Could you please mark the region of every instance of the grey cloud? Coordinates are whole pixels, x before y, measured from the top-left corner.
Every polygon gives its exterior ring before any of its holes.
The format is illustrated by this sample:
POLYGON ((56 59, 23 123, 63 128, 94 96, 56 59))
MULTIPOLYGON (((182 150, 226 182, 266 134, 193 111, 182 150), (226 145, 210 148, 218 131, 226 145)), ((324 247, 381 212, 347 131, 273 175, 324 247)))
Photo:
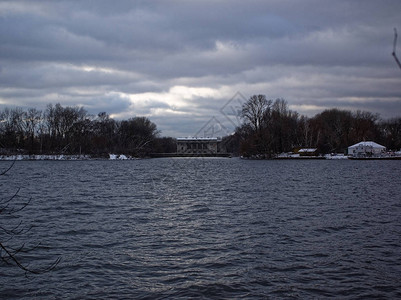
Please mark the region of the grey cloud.
MULTIPOLYGON (((100 112, 105 112, 111 115, 119 112, 124 111, 130 108, 131 104, 127 99, 122 98, 117 95, 105 95, 93 99, 85 106, 84 106, 87 111, 93 114, 96 114, 100 112)), ((135 116, 130 116, 133 117, 135 116)))
MULTIPOLYGON (((228 95, 212 97, 207 96, 191 97, 181 112, 190 114, 192 109, 202 116, 192 128, 185 116, 153 116, 171 132, 187 131, 213 116, 231 95, 238 91, 249 97, 252 93, 262 93, 268 96, 285 98, 293 105, 316 105, 323 107, 339 105, 359 109, 377 109, 382 115, 391 116, 397 113, 396 105, 400 105, 400 73, 391 56, 393 37, 393 27, 401 28, 400 18, 401 2, 396 0, 332 1, 308 0, 301 3, 283 0, 241 2, 237 1, 117 1, 0 1, 0 100, 4 102, 31 105, 55 102, 82 104, 95 111, 97 107, 110 113, 130 115, 140 107, 118 94, 168 93, 171 88, 178 85, 224 89, 228 95), (360 98, 360 102, 348 102, 351 97, 360 98), (91 67, 93 71, 84 71, 81 67, 91 67), (117 72, 104 72, 106 68, 117 72)), ((152 98, 136 112, 152 116, 152 108, 167 109, 169 104, 152 98)))

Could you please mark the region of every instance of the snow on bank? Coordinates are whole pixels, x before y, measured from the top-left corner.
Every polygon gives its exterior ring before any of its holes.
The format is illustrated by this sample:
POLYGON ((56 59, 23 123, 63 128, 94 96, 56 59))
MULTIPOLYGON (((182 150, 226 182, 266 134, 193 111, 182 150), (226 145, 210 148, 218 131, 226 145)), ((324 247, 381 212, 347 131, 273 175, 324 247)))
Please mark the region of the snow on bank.
MULTIPOLYGON (((289 153, 282 153, 277 156, 277 158, 315 158, 318 156, 307 156, 301 157, 300 154, 295 154, 291 152, 289 153)), ((326 159, 333 160, 337 160, 348 159, 348 157, 343 154, 334 153, 332 154, 328 154, 324 155, 325 160, 326 159)))
POLYGON ((279 158, 296 158, 302 156, 297 153, 287 152, 289 153, 281 153, 278 155, 276 156, 279 158))
MULTIPOLYGON (((25 160, 52 160, 56 161, 75 160, 87 160, 100 159, 98 158, 92 158, 91 156, 87 155, 0 155, 0 161, 25 160)), ((138 159, 122 154, 118 155, 114 154, 109 154, 109 160, 127 160, 138 159)))
POLYGON ((348 159, 348 156, 346 156, 343 154, 326 154, 325 157, 327 159, 333 160, 348 159))
POLYGON ((91 159, 91 157, 87 155, 12 155, 8 156, 4 155, 0 155, 0 160, 86 160, 91 159))
POLYGON ((129 158, 126 156, 122 154, 118 155, 114 154, 109 154, 109 159, 112 160, 127 160, 132 158, 129 158))

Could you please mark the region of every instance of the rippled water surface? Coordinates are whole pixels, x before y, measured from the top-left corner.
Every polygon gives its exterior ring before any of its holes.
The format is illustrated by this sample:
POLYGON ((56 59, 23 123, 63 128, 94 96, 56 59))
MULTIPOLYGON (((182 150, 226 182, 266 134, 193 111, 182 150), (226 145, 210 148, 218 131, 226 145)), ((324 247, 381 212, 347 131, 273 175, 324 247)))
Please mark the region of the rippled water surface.
MULTIPOLYGON (((401 161, 324 161, 318 160, 264 161, 212 158, 184 158, 125 161, 65 161, 17 162, 7 175, 0 177, 1 198, 11 197, 20 187, 19 196, 13 202, 32 200, 17 216, 30 231, 7 242, 14 246, 37 246, 31 252, 21 254, 21 260, 33 268, 44 266, 61 257, 60 262, 53 271, 40 275, 28 275, 14 266, 0 262, 0 298, 31 299, 118 298, 122 299, 209 298, 223 299, 242 298, 293 298, 297 299, 334 297, 351 299, 370 297, 401 298, 401 161)), ((0 223, 2 227, 17 222, 0 215, 0 223)), ((10 163, 0 161, 0 168, 5 169, 10 163)))

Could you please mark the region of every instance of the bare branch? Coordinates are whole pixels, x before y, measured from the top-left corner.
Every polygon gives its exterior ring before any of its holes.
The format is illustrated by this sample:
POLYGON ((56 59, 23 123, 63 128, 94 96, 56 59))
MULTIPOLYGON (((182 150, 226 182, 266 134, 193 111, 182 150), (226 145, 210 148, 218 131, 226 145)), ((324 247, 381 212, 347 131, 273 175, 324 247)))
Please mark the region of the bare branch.
POLYGON ((19 252, 23 249, 24 245, 19 249, 18 248, 16 252, 12 252, 7 248, 0 242, 0 249, 6 253, 6 256, 1 257, 4 262, 8 263, 7 259, 11 259, 19 268, 23 270, 27 273, 38 274, 42 274, 50 271, 54 269, 60 261, 61 259, 59 258, 52 263, 52 264, 45 268, 41 269, 31 269, 28 267, 23 265, 15 256, 15 254, 19 252))
POLYGON ((2 200, 2 202, 0 202, 2 206, 0 208, 0 214, 7 209, 10 203, 13 199, 17 197, 20 190, 20 188, 18 188, 18 189, 14 194, 13 196, 6 200, 2 200))
POLYGON ((397 29, 395 27, 394 29, 394 35, 393 50, 392 54, 396 62, 400 69, 401 69, 401 63, 398 58, 396 54, 396 50, 397 38, 398 37, 397 33, 397 29))
MULTIPOLYGON (((32 227, 26 227, 22 226, 23 222, 22 220, 16 224, 15 219, 6 225, 0 224, 0 260, 7 264, 13 263, 26 272, 25 274, 29 273, 34 274, 40 274, 48 272, 54 269, 60 261, 60 258, 57 259, 47 267, 37 269, 28 267, 30 265, 24 265, 16 255, 20 253, 27 253, 35 249, 39 245, 32 247, 26 247, 24 243, 18 247, 13 247, 12 240, 16 237, 28 233, 32 227)), ((3 222, 7 223, 6 221, 11 218, 16 219, 20 218, 15 214, 21 211, 29 205, 32 199, 14 202, 15 199, 25 199, 19 195, 20 188, 12 196, 5 200, 0 199, 0 214, 3 222)), ((4 175, 12 168, 15 163, 15 159, 10 167, 6 170, 0 173, 0 177, 4 175)))
POLYGON ((27 206, 29 205, 32 199, 33 198, 29 198, 29 200, 25 203, 24 203, 20 206, 22 207, 16 208, 9 210, 8 211, 9 214, 14 214, 22 210, 27 206))
POLYGON ((10 167, 6 170, 1 173, 0 172, 0 176, 5 175, 14 165, 16 161, 16 159, 14 159, 10 167))
POLYGON ((2 226, 0 226, 0 230, 4 233, 8 235, 17 235, 23 232, 23 229, 20 228, 22 224, 22 221, 20 221, 14 228, 10 229, 8 229, 2 226))

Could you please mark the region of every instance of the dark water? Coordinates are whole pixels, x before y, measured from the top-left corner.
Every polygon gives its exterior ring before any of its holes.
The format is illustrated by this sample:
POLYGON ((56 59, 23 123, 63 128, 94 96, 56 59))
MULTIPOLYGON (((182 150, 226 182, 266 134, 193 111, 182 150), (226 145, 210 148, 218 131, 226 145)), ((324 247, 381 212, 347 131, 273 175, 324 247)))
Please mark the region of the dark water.
MULTIPOLYGON (((32 268, 46 266, 59 257, 61 261, 53 271, 40 275, 24 275, 23 271, 0 262, 0 299, 72 299, 79 298, 102 299, 142 299, 213 298, 217 299, 260 298, 291 298, 298 299, 336 297, 344 299, 367 298, 401 298, 401 161, 254 161, 235 159, 161 159, 126 161, 18 162, 6 176, 0 177, 1 197, 11 196, 20 186, 19 195, 33 198, 30 204, 18 214, 25 227, 33 226, 29 232, 10 241, 16 245, 37 246, 34 250, 21 256, 21 260, 32 268)), ((12 223, 0 215, 2 225, 12 223)), ((0 168, 5 168, 9 163, 1 161, 0 168)))

